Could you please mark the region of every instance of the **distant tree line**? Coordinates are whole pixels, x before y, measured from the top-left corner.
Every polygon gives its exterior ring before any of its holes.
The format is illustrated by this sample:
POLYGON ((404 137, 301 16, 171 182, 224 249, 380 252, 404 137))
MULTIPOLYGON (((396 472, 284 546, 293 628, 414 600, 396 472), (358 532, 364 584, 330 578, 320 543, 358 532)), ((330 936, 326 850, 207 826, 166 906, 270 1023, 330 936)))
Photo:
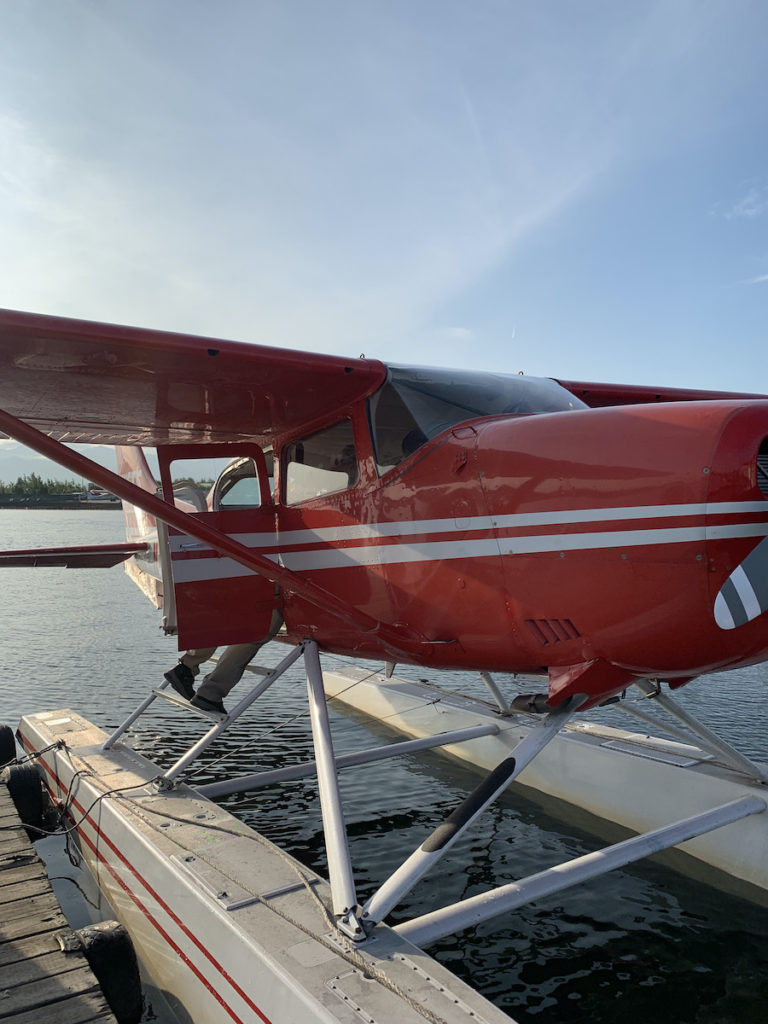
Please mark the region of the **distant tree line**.
MULTIPOLYGON (((44 479, 35 472, 18 477, 14 483, 0 481, 0 495, 53 495, 77 493, 83 493, 94 489, 101 490, 99 486, 91 482, 86 483, 82 481, 64 481, 50 478, 44 479)), ((213 484, 213 480, 193 480, 186 478, 173 481, 174 485, 191 484, 207 491, 213 484)))
POLYGON ((23 495, 44 495, 83 492, 83 484, 76 481, 64 481, 53 479, 44 479, 35 473, 19 476, 14 483, 0 481, 0 494, 23 495))

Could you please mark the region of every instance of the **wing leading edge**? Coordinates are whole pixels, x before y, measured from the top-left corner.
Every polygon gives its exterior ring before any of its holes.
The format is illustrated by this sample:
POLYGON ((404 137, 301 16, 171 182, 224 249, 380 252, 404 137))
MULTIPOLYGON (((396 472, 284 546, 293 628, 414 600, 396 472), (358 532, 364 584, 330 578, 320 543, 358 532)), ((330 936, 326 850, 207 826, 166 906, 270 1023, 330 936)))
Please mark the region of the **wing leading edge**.
POLYGON ((653 387, 645 385, 629 385, 557 380, 560 385, 592 408, 668 402, 754 399, 765 400, 768 396, 756 393, 739 393, 667 387, 653 387))

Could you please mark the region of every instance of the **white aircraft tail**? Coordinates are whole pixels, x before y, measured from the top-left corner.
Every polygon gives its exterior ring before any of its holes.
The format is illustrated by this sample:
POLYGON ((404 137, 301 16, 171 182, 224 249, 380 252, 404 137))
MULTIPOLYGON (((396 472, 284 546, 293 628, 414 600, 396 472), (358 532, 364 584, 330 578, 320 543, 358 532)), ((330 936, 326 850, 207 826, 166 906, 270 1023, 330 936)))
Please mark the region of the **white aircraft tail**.
MULTIPOLYGON (((127 541, 149 545, 146 554, 137 555, 125 563, 126 572, 156 608, 163 611, 163 624, 165 632, 176 632, 176 617, 173 591, 167 530, 163 523, 158 523, 153 515, 124 501, 123 510, 127 541)), ((137 486, 153 494, 157 493, 158 485, 141 448, 132 446, 115 446, 118 474, 137 486)))
MULTIPOLYGON (((135 485, 153 494, 157 493, 158 485, 141 448, 130 446, 115 446, 118 474, 135 485)), ((146 540, 156 532, 156 521, 154 516, 123 501, 123 511, 126 529, 126 540, 138 543, 146 540)))

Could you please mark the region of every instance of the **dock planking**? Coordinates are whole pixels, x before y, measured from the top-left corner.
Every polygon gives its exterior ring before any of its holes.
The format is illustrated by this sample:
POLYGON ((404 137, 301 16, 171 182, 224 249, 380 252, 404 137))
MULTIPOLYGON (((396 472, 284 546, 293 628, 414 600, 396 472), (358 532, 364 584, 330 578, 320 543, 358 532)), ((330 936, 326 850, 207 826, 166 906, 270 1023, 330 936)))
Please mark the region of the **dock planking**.
POLYGON ((63 952, 56 936, 70 929, 48 880, 44 865, 22 827, 7 787, 0 783, 0 1023, 5 1024, 86 1024, 100 1022, 115 1024, 115 1019, 82 951, 63 952))

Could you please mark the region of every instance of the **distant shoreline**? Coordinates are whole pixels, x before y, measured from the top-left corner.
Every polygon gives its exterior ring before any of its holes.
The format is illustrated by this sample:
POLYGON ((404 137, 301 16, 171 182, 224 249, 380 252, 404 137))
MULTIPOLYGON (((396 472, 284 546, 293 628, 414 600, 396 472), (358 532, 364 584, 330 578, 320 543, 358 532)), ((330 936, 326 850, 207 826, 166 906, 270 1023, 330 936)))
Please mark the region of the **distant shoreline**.
POLYGON ((0 510, 12 509, 21 510, 81 510, 85 511, 100 510, 122 510, 122 501, 116 501, 74 500, 68 501, 46 495, 13 497, 5 495, 0 495, 0 510))

